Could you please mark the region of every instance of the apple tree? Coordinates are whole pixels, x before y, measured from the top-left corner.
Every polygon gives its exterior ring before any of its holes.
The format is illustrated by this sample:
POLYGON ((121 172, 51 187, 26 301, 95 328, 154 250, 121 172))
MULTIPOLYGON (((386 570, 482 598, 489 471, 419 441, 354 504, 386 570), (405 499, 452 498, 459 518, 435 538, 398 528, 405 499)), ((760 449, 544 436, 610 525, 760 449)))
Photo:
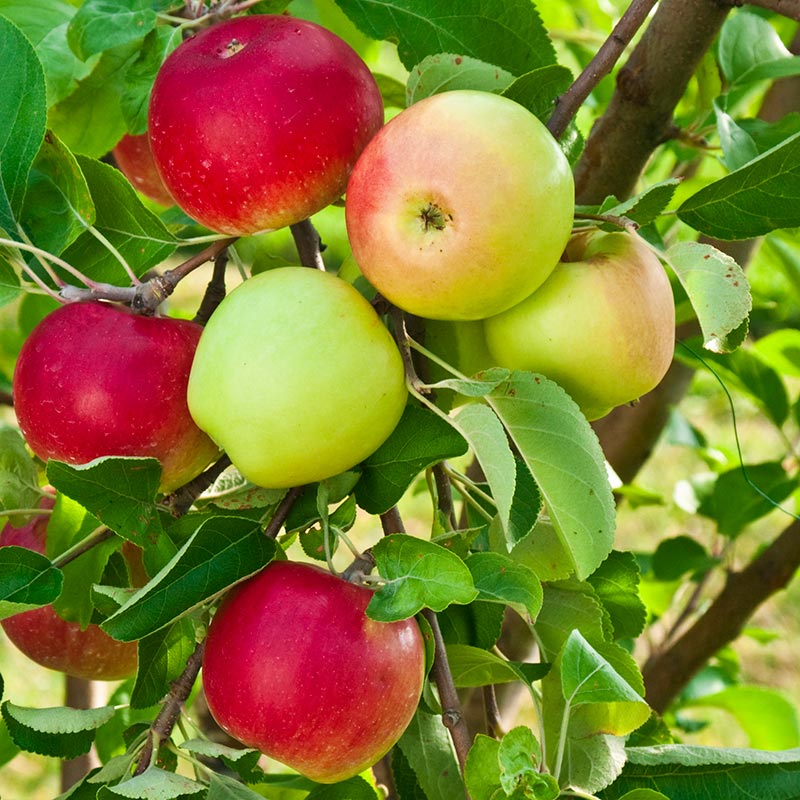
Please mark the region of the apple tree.
MULTIPOLYGON (((800 565, 797 489, 800 215, 800 5, 794 0, 613 0, 607 3, 516 0, 218 0, 0 0, 0 411, 0 666, 0 763, 60 764, 60 798, 206 798, 213 800, 522 799, 665 800, 800 796, 800 715, 784 690, 746 662, 799 631, 768 629, 757 616, 781 597, 800 565), (29 675, 66 675, 53 692, 31 693, 29 675)), ((0 794, 19 797, 21 787, 0 774, 0 794)))

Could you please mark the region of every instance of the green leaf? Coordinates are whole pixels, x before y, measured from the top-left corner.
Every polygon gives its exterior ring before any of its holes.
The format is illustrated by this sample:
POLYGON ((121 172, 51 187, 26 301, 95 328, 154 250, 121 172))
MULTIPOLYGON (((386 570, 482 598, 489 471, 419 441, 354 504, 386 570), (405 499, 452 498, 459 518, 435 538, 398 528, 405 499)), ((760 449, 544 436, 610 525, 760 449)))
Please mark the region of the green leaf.
POLYGON ((91 56, 119 45, 137 41, 156 26, 157 17, 150 0, 87 0, 80 7, 70 22, 67 33, 68 42, 78 57, 85 61, 91 56))
POLYGON ((397 108, 402 109, 406 107, 406 89, 405 85, 395 78, 379 73, 372 73, 375 79, 381 94, 385 108, 397 108))
POLYGON ((251 776, 254 782, 264 781, 265 775, 258 766, 258 762, 262 755, 259 751, 252 748, 236 748, 205 739, 191 739, 181 743, 179 747, 192 753, 210 759, 217 759, 224 763, 227 768, 235 772, 246 781, 251 776))
POLYGON ((526 73, 517 78, 500 93, 526 108, 543 122, 547 122, 553 111, 557 97, 565 92, 571 84, 573 79, 571 71, 564 66, 553 64, 536 69, 526 73))
POLYGON ((543 596, 541 582, 533 570, 509 557, 501 554, 488 552, 471 554, 465 562, 471 573, 475 587, 478 591, 478 600, 500 603, 511 607, 521 615, 535 619, 542 605, 543 596))
POLYGON ((759 155, 759 150, 754 140, 727 112, 723 107, 723 103, 718 99, 714 101, 714 106, 718 133, 723 150, 723 159, 726 167, 732 171, 743 166, 751 161, 759 155))
POLYGON ((683 202, 677 212, 679 219, 704 234, 724 240, 753 238, 781 228, 792 228, 800 225, 800 204, 796 201, 800 193, 800 134, 796 134, 724 178, 706 186, 683 202))
POLYGON ((710 245, 696 242, 681 242, 669 248, 664 255, 687 294, 700 324, 703 335, 703 345, 707 350, 717 353, 729 352, 740 345, 746 331, 746 324, 752 305, 748 281, 741 267, 730 257, 710 245))
POLYGON ((93 64, 85 64, 77 58, 68 45, 66 35, 67 27, 77 9, 62 0, 38 0, 34 5, 27 0, 0 0, 0 14, 16 24, 32 44, 44 69, 48 108, 63 99, 75 88, 76 82, 88 75, 93 64))
POLYGON ((61 592, 63 577, 61 571, 51 566, 50 560, 38 553, 23 547, 11 546, 2 546, 0 550, 0 619, 53 602, 61 592))
POLYGON ((586 580, 594 589, 598 598, 609 615, 614 629, 613 639, 617 640, 623 638, 636 638, 641 634, 645 626, 647 613, 644 604, 640 599, 638 591, 640 572, 635 556, 627 552, 613 551, 609 556, 586 580))
POLYGON ((414 479, 419 473, 442 460, 463 455, 467 449, 467 444, 454 428, 428 409, 409 404, 392 434, 363 464, 363 472, 355 490, 355 497, 360 507, 372 514, 380 514, 387 511, 398 502, 414 479))
POLYGON ((501 768, 500 783, 506 794, 511 797, 523 797, 538 800, 552 800, 560 795, 558 783, 552 775, 539 773, 539 763, 541 756, 539 744, 529 727, 519 726, 509 731, 502 738, 498 752, 498 761, 501 768))
POLYGON ((520 681, 529 685, 545 675, 549 669, 548 664, 522 664, 505 660, 487 650, 463 644, 447 644, 448 661, 456 688, 472 688, 495 684, 504 684, 520 681))
MULTIPOLYGON (((177 242, 156 215, 144 207, 135 190, 119 171, 108 165, 84 156, 78 156, 78 163, 87 181, 97 212, 95 227, 126 261, 137 276, 158 265, 175 251, 177 242)), ((88 230, 64 251, 63 258, 94 280, 127 284, 129 280, 116 257, 96 235, 88 230)))
POLYGON ((740 348, 732 353, 722 355, 705 352, 700 355, 697 351, 699 342, 692 339, 676 348, 676 357, 696 369, 699 363, 713 374, 720 384, 729 390, 733 389, 750 397, 777 427, 782 426, 789 416, 790 404, 787 389, 779 374, 759 356, 758 351, 749 348, 740 348))
POLYGON ((544 581, 553 581, 565 579, 572 574, 573 569, 571 556, 547 515, 543 514, 537 521, 532 531, 514 546, 511 555, 514 560, 529 567, 544 581))
POLYGON ((170 683, 180 675, 195 648, 195 637, 194 626, 189 619, 181 618, 150 635, 142 638, 138 645, 138 670, 130 701, 132 708, 139 709, 158 704, 169 690, 170 683))
POLYGON ((652 570, 656 579, 660 581, 675 581, 688 573, 705 572, 717 563, 700 543, 688 536, 682 535, 661 540, 652 556, 652 570))
POLYGON ((752 350, 766 363, 782 376, 800 377, 800 330, 785 328, 770 333, 760 338, 753 343, 752 350))
POLYGON ((398 52, 403 65, 410 71, 427 56, 442 53, 458 53, 485 61, 519 76, 534 69, 555 62, 555 53, 535 6, 527 0, 461 0, 456 8, 448 0, 337 0, 337 4, 362 32, 374 39, 398 42, 398 52))
POLYGON ((431 542, 404 534, 392 534, 381 539, 373 548, 378 573, 387 581, 374 594, 367 608, 367 613, 370 618, 381 621, 391 621, 405 619, 412 616, 425 607, 439 612, 452 603, 463 604, 469 603, 478 596, 469 569, 459 557, 445 548, 431 542))
POLYGON ((472 403, 465 406, 454 419, 453 424, 467 441, 475 456, 487 481, 497 508, 498 520, 506 539, 506 546, 510 548, 512 544, 509 534, 509 522, 515 493, 517 465, 504 428, 497 415, 489 407, 476 403, 472 403))
POLYGON ((514 75, 494 65, 478 59, 452 53, 438 53, 426 57, 411 70, 406 90, 406 104, 409 106, 422 99, 442 92, 463 89, 502 93, 514 80, 514 75))
POLYGON ((72 465, 53 460, 47 463, 47 477, 51 484, 59 491, 74 499, 120 536, 144 547, 150 542, 155 543, 163 534, 155 499, 160 481, 161 469, 158 460, 149 458, 107 457, 94 460, 85 465, 72 465))
POLYGON ((749 747, 766 750, 785 750, 800 747, 800 719, 796 705, 784 694, 772 688, 760 686, 734 685, 713 694, 691 699, 684 703, 682 707, 707 707, 724 709, 734 717, 749 738, 749 747))
POLYGON ((554 528, 571 560, 576 574, 581 580, 592 573, 611 551, 615 526, 615 507, 605 467, 605 460, 596 436, 576 405, 558 385, 542 376, 524 372, 513 372, 507 380, 487 396, 486 401, 495 410, 537 483, 554 528))
POLYGON ((53 254, 59 254, 90 226, 94 224, 96 215, 89 188, 75 158, 53 132, 48 132, 31 169, 28 188, 20 218, 20 222, 31 240, 39 247, 53 254))
MULTIPOLYGON (((38 484, 38 470, 35 462, 28 453, 24 440, 18 430, 9 426, 0 426, 0 509, 5 510, 38 508, 42 496, 38 484)), ((31 520, 31 515, 23 514, 0 518, 0 527, 7 521, 17 528, 31 520)))
POLYGON ((273 541, 265 537, 257 523, 240 517, 212 517, 204 522, 172 559, 149 583, 135 594, 113 615, 101 625, 112 637, 124 641, 132 641, 153 633, 202 603, 212 598, 235 583, 259 571, 275 557, 275 545, 273 541))
POLYGON ((465 784, 471 800, 505 800, 506 795, 501 786, 499 757, 500 741, 483 734, 478 734, 473 741, 467 757, 465 771, 465 784))
POLYGON ((425 800, 464 800, 464 787, 450 737, 440 718, 419 709, 397 744, 400 749, 424 793, 425 800))
POLYGON ((27 186, 28 173, 44 137, 46 122, 46 94, 44 72, 33 47, 18 27, 0 15, 0 48, 5 66, 3 77, 3 88, 0 94, 0 228, 13 238, 17 235, 17 218, 22 208, 27 186))
POLYGON ((183 798, 198 798, 205 795, 207 791, 206 786, 183 776, 167 771, 155 766, 151 766, 143 773, 115 785, 102 787, 97 794, 98 800, 107 800, 120 797, 136 800, 183 800, 183 798))
POLYGON ((19 278, 12 267, 7 262, 3 260, 2 251, 0 247, 0 308, 7 305, 16 300, 23 294, 23 292, 19 278))
POLYGON ((65 143, 72 152, 100 158, 112 149, 127 131, 127 125, 121 109, 120 100, 126 88, 125 78, 129 67, 134 63, 139 54, 138 44, 134 43, 103 52, 91 73, 81 79, 76 89, 51 108, 48 117, 49 126, 65 143))
POLYGON ((753 13, 740 11, 727 18, 722 28, 719 39, 719 63, 729 83, 734 86, 750 83, 755 81, 783 77, 800 74, 800 58, 793 56, 783 43, 774 27, 767 20, 753 13))
POLYGON ((114 707, 108 706, 92 709, 76 709, 63 707, 39 709, 22 707, 7 701, 2 704, 2 716, 14 741, 21 749, 42 755, 64 759, 73 758, 88 751, 91 747, 97 729, 112 718, 116 712, 114 707))
POLYGON ((676 189, 680 183, 679 179, 670 178, 651 185, 640 193, 621 202, 613 198, 603 203, 599 210, 603 214, 628 218, 642 227, 649 225, 666 209, 671 201, 676 189))
POLYGON ((800 748, 776 752, 730 748, 717 748, 681 745, 662 745, 650 747, 633 747, 627 749, 628 761, 620 777, 602 794, 603 800, 620 800, 627 792, 637 788, 650 788, 672 798, 696 798, 699 786, 703 791, 702 798, 724 798, 728 800, 752 800, 757 797, 773 800, 795 800, 800 794, 800 748))
POLYGON ((226 775, 214 772, 210 774, 210 785, 205 800, 262 800, 263 795, 257 793, 250 789, 239 781, 226 775))
POLYGON ((378 796, 372 786, 359 775, 338 783, 315 787, 308 795, 306 800, 378 800, 378 796))

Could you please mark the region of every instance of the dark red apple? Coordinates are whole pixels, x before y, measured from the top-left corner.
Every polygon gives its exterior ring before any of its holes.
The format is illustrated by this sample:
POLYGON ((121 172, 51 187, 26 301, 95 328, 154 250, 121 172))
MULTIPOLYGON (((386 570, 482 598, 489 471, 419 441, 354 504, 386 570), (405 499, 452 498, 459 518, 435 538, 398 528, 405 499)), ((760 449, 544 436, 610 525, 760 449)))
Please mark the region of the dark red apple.
POLYGON ((135 188, 147 197, 163 206, 174 206, 174 200, 162 181, 152 156, 148 137, 146 133, 139 135, 126 134, 113 149, 112 153, 119 169, 128 179, 135 188))
MULTIPOLYGON (((8 617, 0 622, 7 636, 20 651, 33 661, 43 666, 75 677, 96 680, 120 680, 134 673, 137 666, 137 646, 135 642, 120 642, 113 639, 95 624, 90 624, 83 630, 77 622, 64 621, 50 605, 8 617)), ((0 533, 0 546, 16 545, 44 554, 46 547, 46 533, 49 516, 40 515, 24 526, 17 527, 7 524, 0 533)), ((51 509, 55 499, 46 498, 41 503, 42 508, 51 509)))
POLYGON ((64 305, 45 317, 31 333, 21 349, 13 377, 14 408, 21 431, 32 450, 43 460, 55 459, 79 465, 103 456, 156 457, 162 464, 161 491, 168 492, 193 478, 218 455, 218 448, 195 424, 188 411, 186 394, 189 372, 203 327, 185 320, 137 315, 120 306, 102 302, 83 302, 64 305))
POLYGON ((382 99, 375 80, 357 53, 343 40, 319 25, 284 15, 256 15, 232 19, 207 28, 181 44, 164 62, 155 80, 150 102, 148 128, 152 152, 163 181, 179 206, 194 219, 213 230, 240 236, 280 228, 307 218, 340 197, 356 159, 383 122, 382 99))
POLYGON ((421 692, 424 674, 424 645, 420 631, 414 619, 388 623, 373 621, 364 612, 373 593, 309 564, 275 562, 228 593, 211 623, 205 649, 202 680, 210 710, 220 726, 232 736, 323 784, 343 780, 373 765, 393 746, 413 717, 421 692))

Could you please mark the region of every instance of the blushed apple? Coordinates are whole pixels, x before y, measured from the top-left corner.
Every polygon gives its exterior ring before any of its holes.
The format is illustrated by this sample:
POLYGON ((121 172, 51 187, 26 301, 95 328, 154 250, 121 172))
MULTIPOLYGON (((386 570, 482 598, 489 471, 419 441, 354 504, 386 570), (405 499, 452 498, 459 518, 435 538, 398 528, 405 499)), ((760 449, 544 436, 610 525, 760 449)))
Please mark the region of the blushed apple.
POLYGON ((342 39, 319 25, 284 15, 261 14, 235 18, 206 28, 182 43, 165 61, 155 79, 150 102, 148 129, 152 151, 162 179, 180 207, 194 219, 214 231, 243 236, 280 228, 307 218, 340 197, 359 153, 384 122, 382 99, 375 80, 357 53, 342 39))
POLYGON ((430 96, 399 113, 369 142, 352 173, 346 193, 346 223, 353 254, 365 277, 391 302, 409 312, 429 319, 474 320, 500 313, 528 296, 548 277, 558 261, 570 235, 574 212, 574 187, 570 166, 554 138, 536 117, 520 105, 502 96, 471 90, 457 90, 430 96))
POLYGON ((138 135, 126 134, 113 149, 112 154, 119 169, 128 179, 135 188, 148 198, 161 205, 168 207, 174 205, 174 200, 164 184, 154 162, 147 133, 138 135))
POLYGON ((188 385, 188 406, 196 422, 221 446, 241 473, 252 482, 268 488, 285 488, 322 480, 352 468, 377 449, 395 428, 407 401, 404 366, 394 340, 371 305, 351 285, 331 274, 303 267, 282 267, 255 275, 233 290, 220 304, 206 326, 197 349, 188 385))
MULTIPOLYGON (((137 665, 137 644, 133 642, 121 642, 113 639, 97 625, 91 623, 83 630, 79 623, 65 620, 56 613, 52 606, 48 605, 20 613, 0 621, 6 636, 26 656, 40 665, 74 677, 95 680, 120 680, 135 673, 137 665)), ((49 516, 41 514, 22 527, 13 527, 9 522, 0 533, 0 546, 16 545, 44 554, 49 516)), ((56 501, 52 498, 44 498, 41 504, 42 509, 51 509, 56 501)))
POLYGON ((373 621, 364 612, 373 593, 309 564, 276 561, 226 595, 210 626, 206 642, 202 674, 208 706, 220 726, 231 735, 316 781, 330 783, 349 778, 376 763, 400 737, 415 713, 423 684, 425 659, 422 635, 414 619, 388 623, 373 621))
POLYGON ((635 400, 657 386, 670 364, 674 353, 675 322, 674 303, 670 282, 658 258, 638 236, 620 232, 606 233, 596 230, 573 236, 563 259, 540 289, 512 309, 484 321, 487 347, 497 366, 539 372, 560 384, 575 400, 589 420, 600 418, 616 407, 635 400))
POLYGON ((161 491, 168 492, 193 478, 218 455, 218 448, 194 423, 187 407, 186 392, 190 369, 202 328, 193 322, 165 317, 145 317, 120 306, 103 302, 82 302, 63 305, 44 318, 30 334, 20 352, 13 378, 14 408, 22 434, 35 454, 44 460, 53 459, 79 465, 103 456, 133 456, 158 458, 162 467, 161 491))

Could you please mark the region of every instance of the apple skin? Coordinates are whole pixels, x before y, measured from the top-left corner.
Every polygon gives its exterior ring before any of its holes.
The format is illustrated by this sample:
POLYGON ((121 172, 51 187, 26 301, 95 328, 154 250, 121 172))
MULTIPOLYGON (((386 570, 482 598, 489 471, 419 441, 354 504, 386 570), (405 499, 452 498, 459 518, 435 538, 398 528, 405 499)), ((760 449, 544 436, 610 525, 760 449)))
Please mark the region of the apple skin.
POLYGON ((428 97, 398 114, 368 143, 351 175, 346 194, 346 223, 353 254, 365 277, 391 302, 409 312, 428 319, 473 320, 495 315, 523 300, 546 279, 558 261, 570 235, 574 213, 574 184, 569 164, 553 137, 534 115, 510 99, 481 91, 455 90, 428 97))
POLYGON ((348 283, 331 274, 303 267, 282 267, 255 275, 233 290, 216 309, 205 328, 196 353, 188 385, 188 406, 197 424, 221 446, 241 473, 253 483, 269 488, 286 488, 323 480, 353 467, 376 450, 396 427, 407 401, 404 367, 395 342, 370 304, 348 283))
POLYGON ((83 464, 103 456, 156 457, 162 464, 161 492, 171 491, 199 474, 219 453, 217 446, 193 422, 186 401, 186 388, 194 354, 203 327, 185 320, 137 315, 120 306, 99 302, 80 302, 62 306, 44 318, 30 334, 20 352, 13 378, 14 407, 20 429, 33 452, 43 460, 55 459, 72 464, 83 464))
POLYGON ((423 685, 425 658, 423 638, 414 619, 388 623, 372 621, 363 613, 373 593, 309 564, 276 561, 229 593, 212 620, 206 642, 202 675, 208 706, 220 726, 232 736, 320 783, 332 783, 351 777, 376 763, 400 737, 415 713, 423 685))
MULTIPOLYGON (((116 641, 95 624, 90 624, 83 630, 78 623, 65 620, 49 605, 20 613, 0 621, 7 637, 23 654, 40 665, 74 677, 92 680, 121 680, 133 674, 137 667, 137 643, 116 641)), ((16 545, 44 554, 46 547, 46 533, 49 517, 41 514, 24 526, 16 527, 6 524, 0 534, 0 546, 16 545)), ((39 506, 46 509, 52 508, 56 500, 45 497, 39 506)))
POLYGON ((139 135, 126 134, 112 150, 115 162, 120 170, 137 190, 150 199, 159 204, 166 207, 174 206, 175 202, 172 196, 164 185, 153 159, 148 137, 146 133, 139 135))
POLYGON ((539 372, 560 384, 574 399, 589 420, 599 419, 616 406, 629 403, 655 388, 668 369, 674 353, 675 327, 674 300, 669 280, 657 257, 638 236, 620 232, 606 233, 596 230, 573 237, 562 260, 542 287, 524 301, 504 313, 484 321, 487 347, 497 366, 539 372))
POLYGON ((171 53, 157 74, 150 101, 148 129, 153 155, 165 184, 184 212, 213 231, 236 235, 247 235, 280 228, 301 221, 338 199, 344 191, 350 171, 367 142, 383 124, 383 102, 375 80, 357 53, 342 39, 319 25, 284 15, 252 15, 218 23, 192 36, 171 53))

